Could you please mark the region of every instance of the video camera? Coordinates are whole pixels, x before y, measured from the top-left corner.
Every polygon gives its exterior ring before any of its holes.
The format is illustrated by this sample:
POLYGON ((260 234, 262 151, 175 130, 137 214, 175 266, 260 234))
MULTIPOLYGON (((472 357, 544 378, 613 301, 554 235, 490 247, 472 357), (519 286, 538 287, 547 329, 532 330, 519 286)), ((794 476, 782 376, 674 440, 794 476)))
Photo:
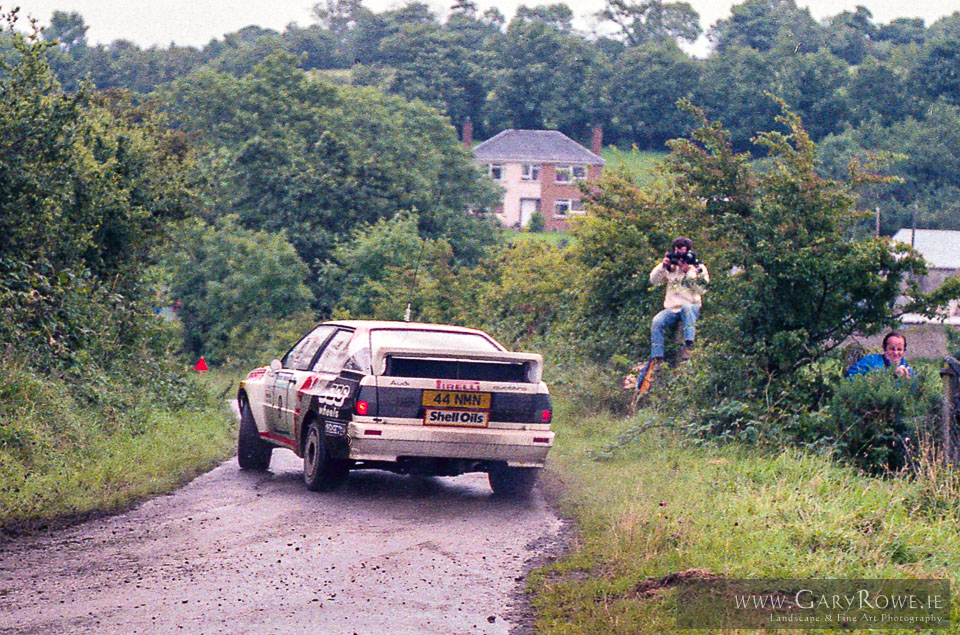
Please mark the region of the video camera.
POLYGON ((695 252, 690 250, 685 252, 671 251, 666 254, 666 257, 672 266, 676 266, 683 263, 693 266, 698 266, 700 263, 695 252))

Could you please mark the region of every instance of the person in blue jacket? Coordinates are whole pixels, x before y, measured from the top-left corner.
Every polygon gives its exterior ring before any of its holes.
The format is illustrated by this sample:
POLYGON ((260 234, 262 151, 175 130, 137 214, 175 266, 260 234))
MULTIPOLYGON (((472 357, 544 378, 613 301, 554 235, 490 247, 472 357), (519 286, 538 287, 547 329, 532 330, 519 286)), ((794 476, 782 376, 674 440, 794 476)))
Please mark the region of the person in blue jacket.
POLYGON ((872 354, 862 358, 845 371, 845 377, 851 377, 866 374, 877 369, 892 368, 897 377, 912 377, 912 370, 904 358, 906 343, 905 337, 897 331, 891 331, 882 340, 883 353, 872 354))

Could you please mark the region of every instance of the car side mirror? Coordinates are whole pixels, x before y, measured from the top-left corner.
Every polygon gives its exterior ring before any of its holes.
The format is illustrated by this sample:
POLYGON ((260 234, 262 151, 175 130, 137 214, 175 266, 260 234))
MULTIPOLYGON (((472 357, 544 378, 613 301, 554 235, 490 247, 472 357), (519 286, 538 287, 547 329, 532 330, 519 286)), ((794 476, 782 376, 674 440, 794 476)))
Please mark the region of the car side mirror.
POLYGON ((282 369, 282 363, 277 359, 273 359, 270 364, 269 367, 272 373, 276 373, 282 369))

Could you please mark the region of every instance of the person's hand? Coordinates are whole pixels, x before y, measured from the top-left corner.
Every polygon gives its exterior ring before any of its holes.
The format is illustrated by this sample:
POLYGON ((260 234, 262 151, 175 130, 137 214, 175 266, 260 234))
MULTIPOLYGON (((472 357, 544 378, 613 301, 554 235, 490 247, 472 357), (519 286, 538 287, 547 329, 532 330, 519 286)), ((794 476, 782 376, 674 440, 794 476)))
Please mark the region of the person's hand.
POLYGON ((672 267, 670 259, 665 255, 663 259, 662 264, 669 269, 672 267))
POLYGON ((905 366, 896 366, 895 373, 897 377, 905 377, 910 378, 911 376, 910 369, 905 366))
POLYGON ((686 274, 692 267, 691 265, 685 262, 681 262, 680 264, 679 262, 679 267, 682 273, 686 274))

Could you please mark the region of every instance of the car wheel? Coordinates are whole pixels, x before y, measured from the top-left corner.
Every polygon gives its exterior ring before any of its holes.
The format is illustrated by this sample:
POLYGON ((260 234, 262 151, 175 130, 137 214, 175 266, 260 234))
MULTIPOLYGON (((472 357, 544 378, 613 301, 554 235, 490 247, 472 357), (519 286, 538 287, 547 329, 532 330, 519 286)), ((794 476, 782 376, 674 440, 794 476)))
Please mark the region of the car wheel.
POLYGON ((273 447, 261 439, 248 403, 243 403, 238 438, 238 448, 237 452, 238 462, 241 469, 262 471, 268 469, 270 462, 273 447))
POLYGON ((540 468, 514 468, 503 465, 490 469, 488 477, 491 488, 495 494, 504 496, 517 497, 525 497, 529 495, 540 473, 540 468))
POLYGON ((308 488, 313 491, 320 491, 332 489, 341 483, 347 475, 348 469, 343 461, 332 459, 329 455, 327 448, 326 436, 322 431, 323 422, 314 421, 309 424, 305 442, 303 455, 304 465, 303 469, 304 481, 308 488))

